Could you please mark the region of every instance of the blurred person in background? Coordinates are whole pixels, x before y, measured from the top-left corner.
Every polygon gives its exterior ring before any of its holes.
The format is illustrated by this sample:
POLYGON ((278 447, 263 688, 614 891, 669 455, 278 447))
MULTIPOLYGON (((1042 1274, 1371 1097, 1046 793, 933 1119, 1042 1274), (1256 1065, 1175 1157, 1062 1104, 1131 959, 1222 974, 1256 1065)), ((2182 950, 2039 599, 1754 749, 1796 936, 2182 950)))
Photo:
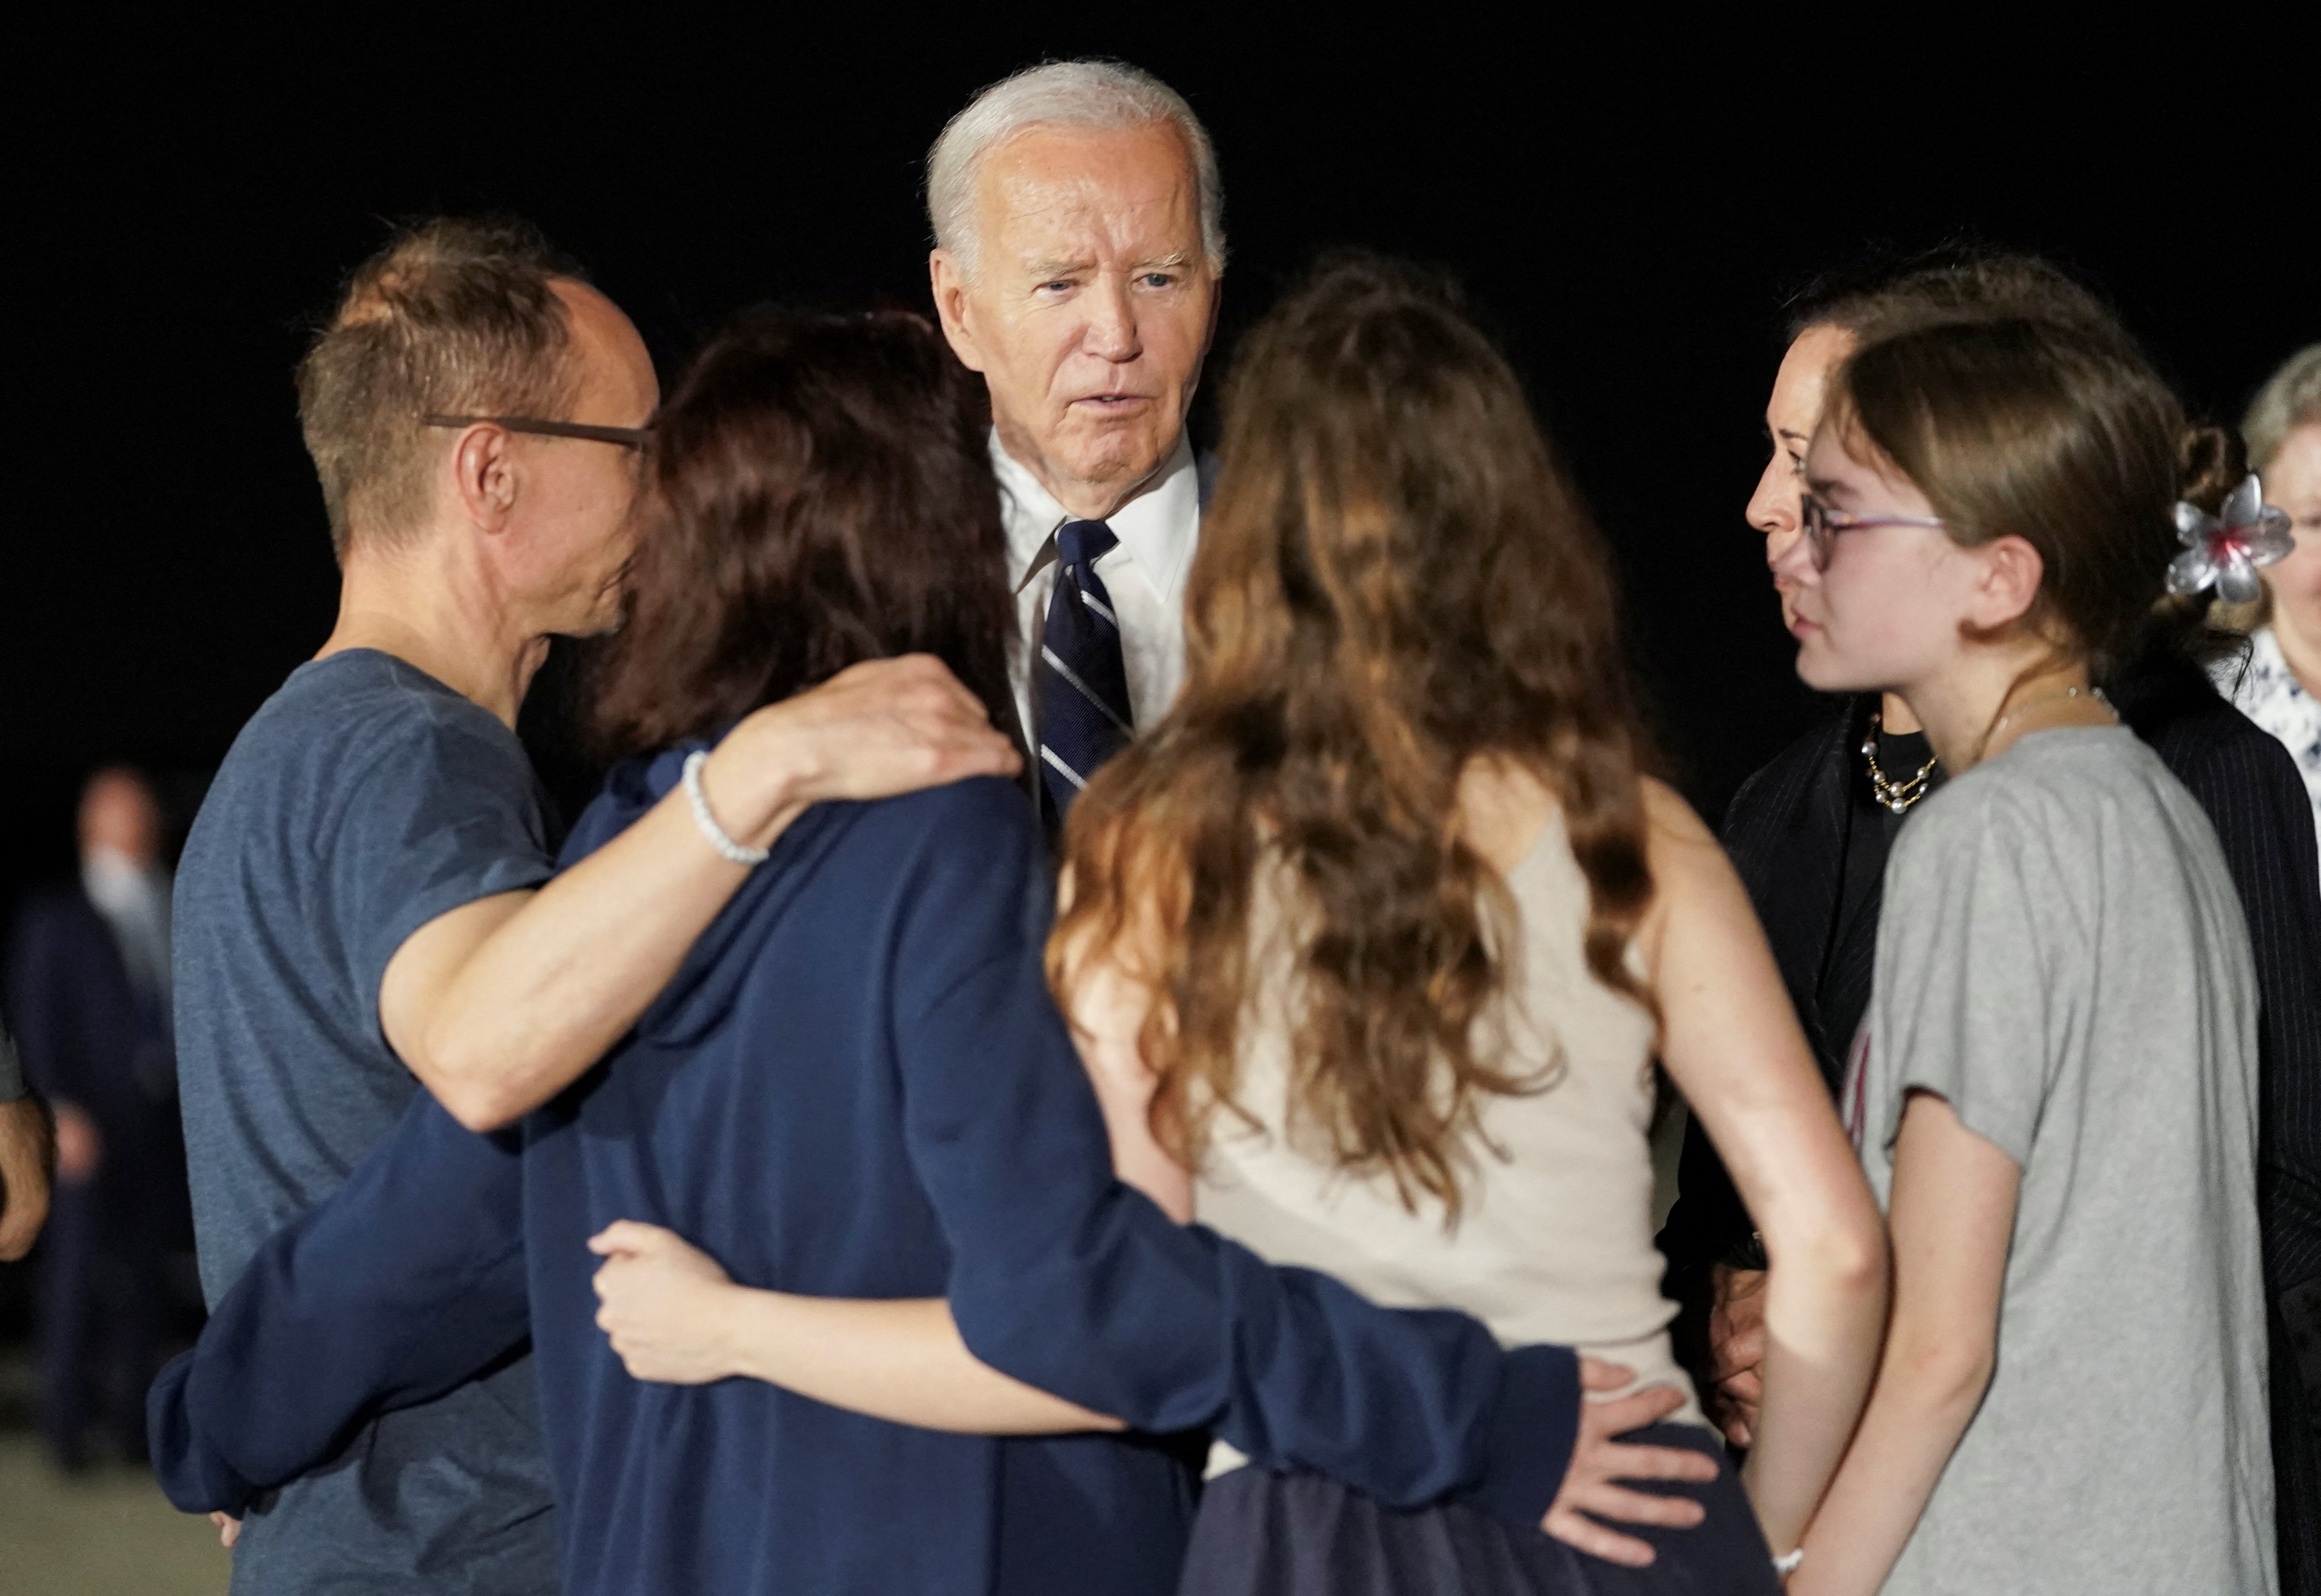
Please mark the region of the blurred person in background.
POLYGON ((4 1017, 0 1014, 0 1263, 19 1261, 28 1253, 44 1224, 50 1208, 51 1143, 48 1122, 38 1099, 32 1097, 4 1017))
POLYGON ((2221 661, 2214 671, 2219 687, 2249 718, 2279 739, 2298 763, 2321 831, 2321 342, 2301 349, 2268 380, 2253 403, 2242 425, 2249 465, 2262 479, 2263 500, 2287 513, 2296 544, 2291 552, 2259 570, 2263 592, 2227 621, 2250 634, 2248 660, 2221 661))
MULTIPOLYGON (((2296 771, 2271 738, 2213 691, 2197 661, 2217 640, 2198 625, 2201 602, 2172 606, 2108 689, 2124 719, 2192 793, 2215 825, 2249 923, 2260 990, 2262 1201, 2270 1300, 2280 1567, 2283 1592, 2321 1594, 2321 1445, 2315 1440, 2309 1392, 2321 1393, 2321 1374, 2298 1373, 2299 1335, 2287 1320, 2321 1271, 2321 898, 2296 771)), ((1825 720, 1743 784, 1726 810, 1721 833, 1771 943, 1805 1031, 1833 1092, 1869 1003, 1887 858, 1910 814, 1946 777, 1907 706, 1896 695, 1851 694, 1825 720)), ((1831 375, 1863 342, 1923 321, 2021 315, 2084 328, 2132 349, 2134 341, 2098 297, 2048 262, 2017 252, 1968 249, 1819 284, 1790 306, 1789 337, 1764 416, 1770 457, 1745 514, 1763 539, 1786 622, 1791 619, 1797 584, 1782 578, 1782 558, 1802 537, 1803 465, 1831 375)), ((1753 1441, 1763 1348, 1763 1261, 1755 1225, 1705 1135, 1688 1129, 1675 1206, 1659 1239, 1670 1264, 1667 1290, 1681 1306, 1675 1338, 1707 1407, 1737 1447, 1753 1441)))
POLYGON ((27 1078, 49 1101, 55 1122, 55 1186, 41 1280, 39 1325, 42 1427, 58 1462, 70 1469, 88 1463, 93 1432, 108 1437, 127 1457, 144 1458, 143 1391, 160 1363, 170 1315, 168 1258, 192 1245, 182 1139, 178 1125, 170 1022, 170 873, 164 863, 162 812, 149 782, 129 769, 108 768, 89 779, 78 809, 79 874, 33 892, 16 923, 7 974, 8 1008, 19 1030, 27 1078))

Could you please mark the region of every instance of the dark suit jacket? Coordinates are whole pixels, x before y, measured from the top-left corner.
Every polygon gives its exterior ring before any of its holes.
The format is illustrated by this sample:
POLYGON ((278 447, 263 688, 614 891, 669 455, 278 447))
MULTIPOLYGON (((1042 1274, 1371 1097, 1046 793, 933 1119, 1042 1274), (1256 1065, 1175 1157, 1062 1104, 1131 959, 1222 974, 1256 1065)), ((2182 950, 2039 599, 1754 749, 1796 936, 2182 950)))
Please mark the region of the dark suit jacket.
POLYGON ((144 1144, 176 1131, 175 1074, 165 1004, 133 990, 111 930, 75 880, 39 889, 28 897, 13 932, 7 976, 7 1004, 30 1085, 44 1096, 77 1103, 95 1119, 107 1144, 133 1157, 150 1151, 144 1144))
MULTIPOLYGON (((2321 1475, 2316 1475, 2313 1421, 2321 1412, 2321 874, 2308 800, 2293 762, 2274 739, 2219 698, 2196 667, 2174 661, 2145 662, 2111 690, 2116 708, 2208 814, 2245 911, 2260 990, 2260 1193, 2269 1293, 2273 1304, 2275 1438, 2285 1591, 2321 1596, 2321 1475)), ((1848 848, 1886 844, 1861 828, 1860 741, 1875 700, 1858 697, 1750 778, 1728 807, 1723 838, 1756 908, 1825 1081, 1837 1087, 1851 1035, 1829 1035, 1825 1016, 1859 1008, 1868 990, 1875 952, 1875 913, 1836 924, 1848 848)), ((1680 1305, 1679 1353, 1705 1382, 1708 1271, 1717 1263, 1761 1268, 1748 1213, 1698 1123, 1687 1130, 1677 1203, 1660 1240, 1670 1259, 1669 1290, 1680 1305)))
POLYGON ((103 1123, 125 1111, 145 1094, 137 1083, 141 1073, 164 1081, 175 1077, 165 1058, 156 1075, 150 1051, 167 1048, 166 1022, 157 1003, 141 1001, 132 987, 112 933, 77 883, 58 882, 30 894, 14 928, 7 984, 9 1013, 16 1027, 29 1082, 44 1095, 76 1101, 103 1123))
POLYGON ((41 1095, 80 1107, 96 1123, 102 1148, 96 1176, 84 1187, 61 1187, 45 1245, 54 1265, 61 1249, 75 1250, 85 1264, 90 1247, 113 1258, 139 1293, 159 1293, 166 1287, 161 1257, 192 1246, 190 1209, 168 1012, 158 994, 140 994, 132 986, 112 933, 75 880, 37 890, 28 898, 14 930, 6 981, 9 1018, 16 1028, 27 1081, 41 1095), (88 1204, 88 1223, 77 1225, 63 1218, 68 1204, 88 1204))

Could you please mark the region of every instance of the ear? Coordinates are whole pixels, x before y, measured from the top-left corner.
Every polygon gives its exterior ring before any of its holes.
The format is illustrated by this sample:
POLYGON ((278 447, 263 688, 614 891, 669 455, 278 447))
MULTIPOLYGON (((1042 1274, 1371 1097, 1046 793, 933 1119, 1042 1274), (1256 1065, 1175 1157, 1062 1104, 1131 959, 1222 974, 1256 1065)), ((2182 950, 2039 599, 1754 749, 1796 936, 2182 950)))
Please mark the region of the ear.
POLYGON ((512 434, 498 426, 485 423, 466 427, 454 441, 449 461, 452 489, 465 516, 486 534, 502 531, 511 515, 521 488, 523 476, 514 453, 512 434))
POLYGON ((967 369, 980 373, 986 369, 970 321, 966 280, 954 256, 947 250, 939 248, 932 251, 929 259, 931 287, 941 326, 956 356, 967 369))
POLYGON ((2012 534, 2002 536, 1975 551, 1981 570, 1974 586, 1969 619, 1979 629, 1995 632, 2020 620, 2034 605, 2043 576, 2043 560, 2036 549, 2025 539, 2012 534))

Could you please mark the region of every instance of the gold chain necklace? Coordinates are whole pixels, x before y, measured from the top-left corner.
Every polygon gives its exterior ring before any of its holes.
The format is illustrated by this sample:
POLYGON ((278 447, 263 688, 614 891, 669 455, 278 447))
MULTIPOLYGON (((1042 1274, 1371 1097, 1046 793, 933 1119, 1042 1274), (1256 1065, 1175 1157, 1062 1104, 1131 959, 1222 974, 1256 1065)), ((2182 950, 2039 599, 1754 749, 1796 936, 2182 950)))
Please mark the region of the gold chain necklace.
POLYGON ((1893 814, 1901 815, 1925 795, 1931 777, 1938 764, 1938 758, 1931 755, 1913 776, 1898 781, 1888 776, 1881 769, 1876 757, 1876 740, 1882 725, 1882 711, 1873 711, 1861 750, 1867 766, 1875 799, 1893 814))

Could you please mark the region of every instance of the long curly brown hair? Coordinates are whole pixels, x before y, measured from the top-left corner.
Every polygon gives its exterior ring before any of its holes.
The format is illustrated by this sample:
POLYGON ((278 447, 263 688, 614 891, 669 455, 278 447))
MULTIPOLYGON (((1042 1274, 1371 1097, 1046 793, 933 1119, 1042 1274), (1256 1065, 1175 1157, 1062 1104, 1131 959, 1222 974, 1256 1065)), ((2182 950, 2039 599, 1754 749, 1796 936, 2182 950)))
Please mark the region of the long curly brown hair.
POLYGON ((1292 1110, 1324 1130, 1342 1167, 1390 1175, 1406 1207, 1437 1199, 1455 1223, 1481 1096, 1546 1089, 1556 1067, 1515 1074, 1477 1052, 1475 1025, 1499 996, 1519 930, 1503 877, 1461 837, 1459 781, 1478 755, 1515 761, 1553 791, 1590 893, 1584 950, 1594 976, 1652 1010, 1652 999, 1624 961, 1652 895, 1640 771, 1647 754, 1616 634, 1614 587, 1599 540, 1535 424, 1513 371, 1444 289, 1409 268, 1363 257, 1328 263, 1252 331, 1226 395, 1222 475, 1205 518, 1187 599, 1188 683, 1172 710, 1098 773, 1071 810, 1064 844, 1070 894, 1049 948, 1050 978, 1065 1000, 1096 960, 1119 971, 1151 999, 1139 1044, 1157 1079, 1151 1124, 1165 1148, 1193 1165, 1215 1110, 1236 1104, 1237 1034, 1259 974, 1250 941, 1254 879, 1278 862, 1297 890, 1292 1110))

